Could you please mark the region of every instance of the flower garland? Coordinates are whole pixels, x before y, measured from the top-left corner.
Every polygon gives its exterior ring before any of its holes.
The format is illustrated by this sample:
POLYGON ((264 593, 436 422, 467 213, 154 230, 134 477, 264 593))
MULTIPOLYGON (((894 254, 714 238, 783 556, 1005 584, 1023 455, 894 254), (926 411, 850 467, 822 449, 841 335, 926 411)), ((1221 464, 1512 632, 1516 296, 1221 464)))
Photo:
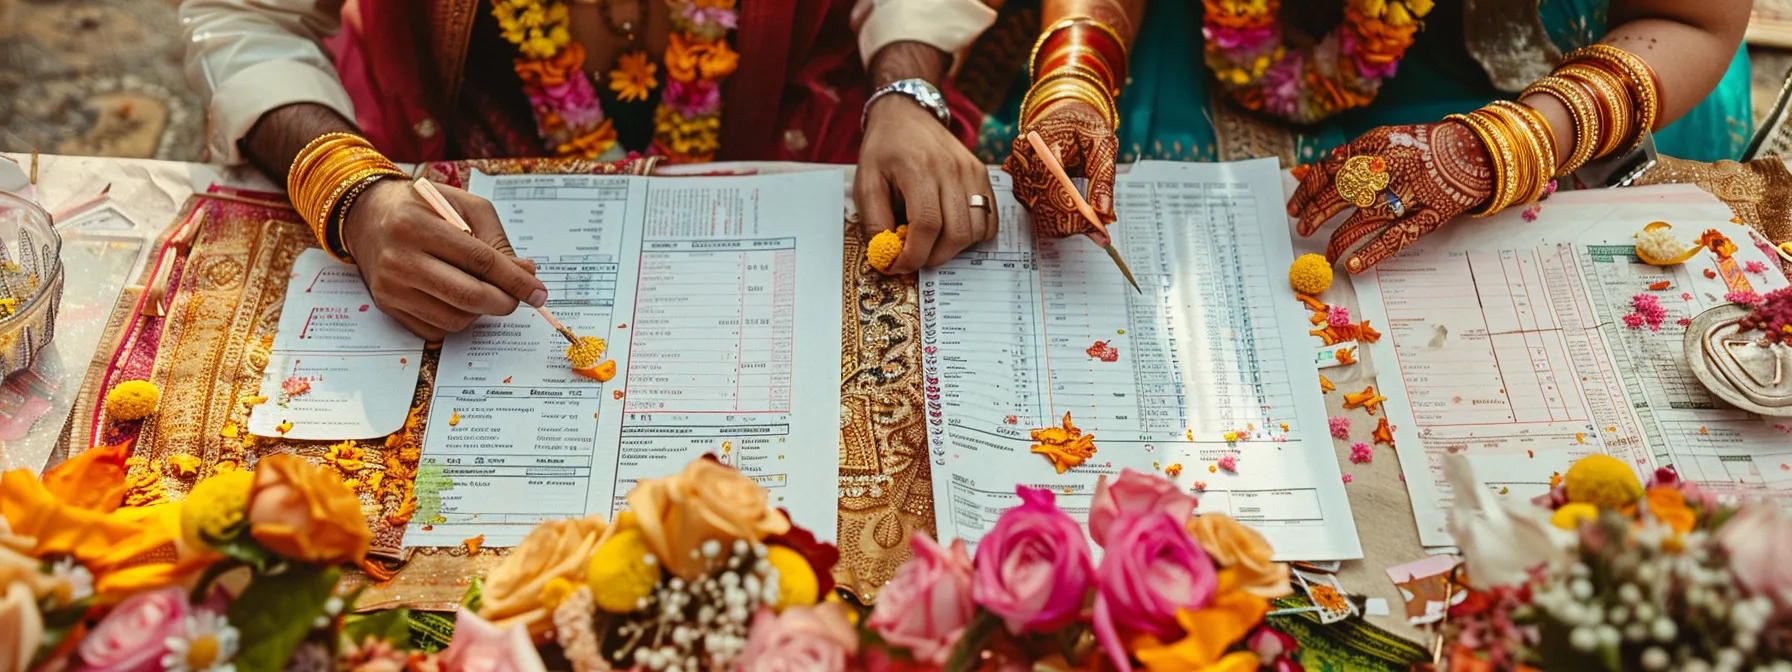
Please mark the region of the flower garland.
POLYGON ((1312 124, 1345 110, 1366 105, 1373 100, 1383 80, 1393 76, 1434 0, 1345 0, 1344 22, 1314 46, 1293 50, 1286 45, 1279 16, 1280 0, 1204 0, 1205 61, 1225 91, 1243 107, 1301 124, 1312 124))
MULTIPOLYGON (((505 39, 519 49, 514 65, 530 102, 542 139, 557 156, 595 159, 611 149, 617 141, 616 131, 604 112, 591 78, 584 73, 585 50, 571 38, 567 3, 555 0, 495 0, 492 9, 505 39)), ((702 162, 710 160, 719 146, 721 107, 720 83, 738 67, 738 54, 729 47, 726 35, 737 26, 736 0, 667 0, 673 29, 663 60, 668 83, 654 114, 655 130, 650 151, 675 162, 702 162)), ((645 101, 659 85, 658 68, 642 50, 621 55, 609 74, 609 87, 621 101, 645 101)))

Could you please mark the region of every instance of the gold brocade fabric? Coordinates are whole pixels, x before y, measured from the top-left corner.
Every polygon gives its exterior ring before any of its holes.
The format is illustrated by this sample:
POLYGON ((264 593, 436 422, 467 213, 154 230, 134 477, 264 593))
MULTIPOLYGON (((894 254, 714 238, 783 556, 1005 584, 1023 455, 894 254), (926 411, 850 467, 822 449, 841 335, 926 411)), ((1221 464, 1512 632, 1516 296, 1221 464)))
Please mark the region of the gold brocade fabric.
MULTIPOLYGON (((359 572, 350 581, 371 583, 358 606, 365 609, 399 607, 453 609, 472 577, 481 576, 503 558, 504 549, 482 549, 470 555, 467 547, 402 549, 401 532, 415 503, 409 486, 416 474, 421 435, 406 430, 388 439, 337 444, 269 439, 245 439, 249 409, 242 400, 257 394, 294 258, 316 242, 290 212, 201 197, 193 200, 202 217, 163 319, 142 318, 133 291, 117 307, 103 353, 95 358, 77 418, 103 412, 103 393, 119 380, 145 376, 164 390, 160 414, 140 427, 134 454, 146 459, 132 465, 133 494, 176 501, 233 454, 243 454, 246 468, 257 457, 275 452, 295 453, 336 469, 361 493, 365 513, 375 530, 376 578, 359 572), (115 353, 153 350, 153 363, 134 373, 115 353), (201 465, 189 476, 173 466, 184 454, 201 465)), ((842 557, 835 574, 840 585, 868 602, 908 557, 907 540, 915 531, 933 532, 932 495, 921 390, 918 300, 913 280, 885 277, 869 268, 858 236, 846 236, 842 332, 838 538, 842 557)), ((554 160, 503 160, 430 166, 429 176, 449 184, 463 185, 471 167, 495 174, 529 172, 648 172, 655 164, 645 160, 626 165, 554 160)), ((437 354, 432 351, 423 356, 412 421, 425 418, 437 354)), ((124 439, 121 428, 102 426, 95 437, 76 431, 75 451, 124 439)), ((151 271, 139 283, 153 283, 151 271)))
POLYGON ((1775 245, 1792 241, 1792 175, 1782 158, 1770 157, 1743 163, 1724 161, 1708 163, 1661 157, 1658 164, 1637 180, 1636 185, 1671 184, 1692 184, 1712 194, 1729 206, 1741 222, 1755 229, 1775 245))

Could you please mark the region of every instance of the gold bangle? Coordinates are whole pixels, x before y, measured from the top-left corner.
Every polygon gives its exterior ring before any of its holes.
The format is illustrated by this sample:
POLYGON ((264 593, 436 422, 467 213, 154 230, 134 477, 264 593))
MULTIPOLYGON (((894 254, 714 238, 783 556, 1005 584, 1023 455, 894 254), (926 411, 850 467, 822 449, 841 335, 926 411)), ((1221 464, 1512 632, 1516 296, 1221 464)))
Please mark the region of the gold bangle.
POLYGON ((1527 168, 1524 181, 1520 185, 1518 203, 1529 203, 1539 198, 1548 179, 1553 173, 1556 148, 1552 132, 1545 118, 1533 108, 1509 101, 1497 100, 1490 104, 1490 111, 1502 118, 1509 131, 1520 137, 1522 147, 1532 155, 1523 165, 1527 168))
POLYGON ((1030 124, 1037 114, 1052 103, 1068 98, 1086 103, 1104 115, 1111 128, 1118 130, 1118 114, 1112 99, 1106 95, 1103 88, 1085 78, 1071 76, 1053 77, 1048 74, 1048 78, 1031 88, 1022 104, 1020 117, 1023 127, 1030 124))
POLYGON ((1566 162, 1556 168, 1556 176, 1570 174, 1593 158, 1598 143, 1599 117, 1590 93, 1565 79, 1554 76, 1547 76, 1528 86, 1520 96, 1521 99, 1533 95, 1545 95, 1556 99, 1569 111, 1575 134, 1575 141, 1566 162))
POLYGON ((1085 24, 1106 34, 1113 39, 1116 46, 1119 50, 1122 63, 1115 68, 1124 73, 1130 60, 1129 47, 1115 28, 1088 15, 1071 15, 1063 18, 1053 23, 1040 33, 1029 53, 1028 66, 1029 80, 1037 76, 1034 70, 1038 61, 1039 51, 1053 34, 1079 24, 1085 24))
POLYGON ((1653 131, 1660 112, 1659 79, 1647 62, 1635 54, 1608 44, 1593 44, 1570 53, 1567 57, 1567 61, 1587 60, 1599 63, 1621 75, 1634 98, 1632 102, 1640 114, 1638 141, 1643 131, 1653 131))
POLYGON ((1470 213, 1476 217, 1487 217, 1503 209, 1511 200, 1510 195, 1517 179, 1513 172, 1516 161, 1511 145, 1493 128, 1491 123, 1478 110, 1467 114, 1450 114, 1444 119, 1460 122, 1469 127, 1483 143, 1494 166, 1494 193, 1490 195, 1490 202, 1478 212, 1470 213))
POLYGON ((1106 86, 1090 73, 1072 69, 1049 72, 1031 87, 1023 100, 1021 119, 1027 120, 1030 115, 1029 111, 1039 106, 1042 102, 1039 92, 1054 90, 1072 82, 1087 85, 1092 97, 1102 101, 1095 106, 1108 112, 1110 124, 1117 126, 1118 120, 1112 97, 1106 94, 1107 90, 1106 86))
POLYGON ((1624 144, 1633 125, 1628 96, 1624 94, 1621 82, 1608 72, 1588 64, 1572 64, 1558 70, 1559 76, 1581 85, 1590 92, 1607 121, 1595 156, 1605 156, 1611 154, 1624 144))

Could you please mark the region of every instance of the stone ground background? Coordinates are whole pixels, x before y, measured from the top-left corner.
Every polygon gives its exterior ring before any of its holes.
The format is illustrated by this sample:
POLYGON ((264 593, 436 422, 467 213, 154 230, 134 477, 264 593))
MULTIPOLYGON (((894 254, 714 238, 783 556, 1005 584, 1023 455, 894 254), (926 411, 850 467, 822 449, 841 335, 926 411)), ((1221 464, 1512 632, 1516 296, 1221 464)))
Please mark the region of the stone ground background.
MULTIPOLYGON (((180 32, 174 11, 178 0, 0 0, 0 151, 42 151, 52 153, 200 161, 205 112, 183 80, 180 32)), ((1752 47, 1756 120, 1763 118, 1792 65, 1792 51, 1752 47)), ((1792 0, 1755 0, 1759 16, 1792 19, 1792 0)))

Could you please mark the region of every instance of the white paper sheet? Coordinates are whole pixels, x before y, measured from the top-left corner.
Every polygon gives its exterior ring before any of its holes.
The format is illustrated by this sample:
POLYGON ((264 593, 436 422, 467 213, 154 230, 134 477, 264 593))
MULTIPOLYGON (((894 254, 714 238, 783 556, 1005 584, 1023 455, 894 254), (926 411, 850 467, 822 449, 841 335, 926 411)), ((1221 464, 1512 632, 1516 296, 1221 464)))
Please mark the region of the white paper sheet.
POLYGON ((376 439, 402 429, 416 384, 424 342, 375 306, 356 268, 336 262, 320 249, 309 249, 295 259, 274 343, 259 390, 269 401, 252 408, 248 428, 254 435, 304 440, 376 439), (310 389, 290 398, 281 389, 286 380, 297 377, 306 381, 310 389), (292 426, 282 434, 280 426, 289 421, 292 426))
POLYGON ((1144 291, 1135 294, 1105 253, 1084 238, 1037 241, 1004 173, 992 172, 1003 222, 1000 236, 936 270, 924 272, 921 279, 929 433, 938 530, 942 539, 961 538, 973 544, 1016 502, 1015 485, 1050 488, 1062 508, 1081 518, 1086 512, 1099 474, 1116 475, 1123 468, 1160 473, 1181 465, 1174 482, 1197 493, 1200 511, 1226 513, 1263 532, 1283 559, 1354 559, 1362 555, 1330 438, 1313 354, 1299 305, 1286 300, 1284 272, 1293 258, 1276 163, 1266 160, 1226 164, 1139 163, 1117 182, 1115 242, 1144 291), (1081 466, 1059 475, 1045 456, 1030 454, 1028 429, 1057 424, 1065 413, 1096 438, 1097 455, 1081 466), (1237 473, 1212 468, 1224 456, 1237 457, 1237 473), (1231 431, 1243 436, 1230 444, 1223 436, 1231 431))
POLYGON ((444 343, 418 480, 419 509, 405 537, 407 546, 452 545, 482 533, 488 546, 513 545, 542 520, 621 511, 635 480, 673 474, 704 453, 714 453, 770 490, 772 505, 788 509, 797 523, 832 541, 836 524, 843 197, 837 171, 754 177, 657 179, 607 176, 474 176, 470 191, 492 200, 519 255, 534 260, 550 294, 548 308, 578 335, 604 338, 620 374, 605 384, 572 374, 563 358, 566 343, 527 306, 506 318, 487 318, 444 343))
MULTIPOLYGON (((1725 281, 1703 275, 1717 263, 1708 251, 1677 267, 1652 267, 1634 259, 1634 234, 1649 221, 1668 219, 1681 239, 1691 240, 1707 229, 1719 229, 1739 246, 1736 262, 1769 261, 1746 227, 1732 223, 1721 205, 1681 205, 1670 192, 1628 188, 1620 194, 1562 194, 1545 204, 1537 221, 1525 223, 1517 215, 1444 227, 1354 280, 1363 316, 1387 331, 1373 349, 1381 384, 1423 544, 1434 547, 1454 544, 1444 525, 1452 498, 1441 474, 1441 454, 1464 450, 1489 488, 1507 497, 1525 500, 1548 491, 1550 478, 1591 452, 1610 454, 1632 465, 1644 479, 1657 467, 1672 465, 1684 476, 1716 492, 1768 494, 1792 501, 1792 484, 1774 485, 1780 470, 1757 468, 1757 461, 1792 451, 1792 437, 1763 418, 1736 410, 1713 398, 1685 365, 1682 328, 1678 322, 1724 302, 1725 281), (1623 321, 1638 294, 1654 295, 1668 314, 1659 331, 1628 328, 1623 321)), ((1786 286, 1786 279, 1771 265, 1765 274, 1745 274, 1758 293, 1786 286)))

